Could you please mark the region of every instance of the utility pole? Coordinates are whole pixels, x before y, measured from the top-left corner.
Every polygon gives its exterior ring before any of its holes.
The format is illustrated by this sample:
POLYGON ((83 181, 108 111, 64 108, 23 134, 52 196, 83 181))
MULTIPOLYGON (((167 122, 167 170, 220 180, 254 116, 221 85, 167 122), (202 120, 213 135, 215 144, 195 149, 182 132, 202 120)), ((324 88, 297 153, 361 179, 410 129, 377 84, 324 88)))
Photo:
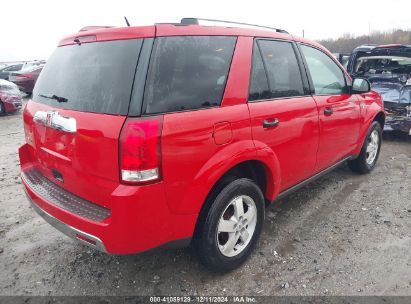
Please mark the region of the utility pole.
POLYGON ((303 39, 305 36, 305 30, 303 28, 302 33, 303 39))
POLYGON ((368 40, 368 44, 370 44, 370 38, 371 30, 370 21, 369 23, 369 27, 368 40))

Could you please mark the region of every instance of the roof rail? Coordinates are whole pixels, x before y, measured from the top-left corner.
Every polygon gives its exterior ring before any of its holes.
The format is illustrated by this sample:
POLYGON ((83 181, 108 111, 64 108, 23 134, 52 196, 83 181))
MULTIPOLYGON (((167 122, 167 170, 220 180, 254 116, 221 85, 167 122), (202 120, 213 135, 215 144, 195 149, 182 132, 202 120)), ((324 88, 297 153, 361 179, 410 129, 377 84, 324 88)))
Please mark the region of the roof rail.
POLYGON ((86 31, 101 29, 106 28, 113 28, 113 26, 86 26, 82 28, 79 31, 79 32, 86 31))
POLYGON ((229 21, 212 19, 192 18, 182 18, 181 20, 181 24, 184 25, 201 25, 200 21, 212 22, 219 23, 223 23, 227 24, 238 25, 249 27, 250 27, 273 30, 280 33, 290 34, 286 31, 281 29, 264 26, 257 25, 253 24, 238 22, 233 22, 229 21))

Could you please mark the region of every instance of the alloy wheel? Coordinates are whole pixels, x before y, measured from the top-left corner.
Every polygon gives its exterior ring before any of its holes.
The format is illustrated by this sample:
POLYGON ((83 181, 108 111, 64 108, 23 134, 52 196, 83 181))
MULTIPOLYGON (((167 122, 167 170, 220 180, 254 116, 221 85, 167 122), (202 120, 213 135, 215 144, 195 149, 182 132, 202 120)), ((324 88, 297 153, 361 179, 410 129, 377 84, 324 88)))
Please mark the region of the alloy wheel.
POLYGON ((231 200, 231 201, 222 213, 218 224, 216 237, 219 249, 222 254, 227 257, 232 257, 238 255, 247 247, 253 236, 255 231, 257 220, 257 209, 254 201, 250 196, 242 195, 231 200))
POLYGON ((378 153, 379 145, 380 137, 379 139, 379 134, 377 130, 373 130, 369 137, 368 146, 367 144, 366 153, 366 161, 368 165, 372 165, 374 162, 378 153))

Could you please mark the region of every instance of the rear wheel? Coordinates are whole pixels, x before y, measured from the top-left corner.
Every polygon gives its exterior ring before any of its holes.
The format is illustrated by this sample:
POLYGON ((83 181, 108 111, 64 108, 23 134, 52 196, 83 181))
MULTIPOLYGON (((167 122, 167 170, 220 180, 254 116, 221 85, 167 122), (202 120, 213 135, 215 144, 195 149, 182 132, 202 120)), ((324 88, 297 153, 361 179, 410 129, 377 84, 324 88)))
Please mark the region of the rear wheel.
POLYGON ((372 171, 378 159, 381 146, 382 138, 382 130, 380 124, 375 121, 371 124, 359 155, 356 159, 348 161, 348 165, 352 171, 362 174, 368 173, 372 171))
POLYGON ((224 187, 221 191, 211 198, 211 206, 206 213, 199 217, 199 227, 197 227, 194 243, 200 259, 205 266, 211 270, 219 272, 229 271, 239 266, 249 257, 255 246, 261 233, 265 210, 263 194, 259 188, 252 180, 245 178, 241 178, 231 182, 224 187))

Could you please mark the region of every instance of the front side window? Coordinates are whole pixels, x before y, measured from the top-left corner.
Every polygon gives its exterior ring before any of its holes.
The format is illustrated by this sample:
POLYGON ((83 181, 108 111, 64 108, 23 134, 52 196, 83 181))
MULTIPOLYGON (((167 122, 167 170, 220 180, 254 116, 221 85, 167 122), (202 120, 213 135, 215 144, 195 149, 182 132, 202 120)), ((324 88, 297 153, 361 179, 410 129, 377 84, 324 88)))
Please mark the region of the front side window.
POLYGON ((267 73, 271 94, 271 98, 277 98, 290 97, 303 96, 304 94, 302 79, 297 59, 291 42, 281 41, 259 40, 258 43, 267 73))
POLYGON ((301 45, 301 49, 304 56, 306 60, 313 84, 315 91, 315 95, 336 95, 341 94, 345 92, 346 84, 344 74, 338 65, 328 56, 324 53, 314 48, 305 45, 301 45))
POLYGON ((161 37, 156 39, 151 59, 145 93, 144 101, 146 114, 162 113, 211 107, 220 105, 223 95, 233 54, 236 41, 236 37, 212 36, 177 36, 175 37, 161 37))

